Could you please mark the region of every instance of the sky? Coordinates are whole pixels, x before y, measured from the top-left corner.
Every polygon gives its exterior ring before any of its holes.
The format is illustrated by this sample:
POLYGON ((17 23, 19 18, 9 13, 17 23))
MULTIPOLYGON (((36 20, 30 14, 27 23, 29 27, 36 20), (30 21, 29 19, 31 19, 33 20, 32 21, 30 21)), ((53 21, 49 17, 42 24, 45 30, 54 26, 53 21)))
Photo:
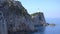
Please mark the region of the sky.
POLYGON ((27 9, 28 13, 31 14, 35 13, 39 11, 39 12, 43 12, 46 19, 47 18, 60 18, 60 0, 17 0, 21 2, 23 6, 27 9))

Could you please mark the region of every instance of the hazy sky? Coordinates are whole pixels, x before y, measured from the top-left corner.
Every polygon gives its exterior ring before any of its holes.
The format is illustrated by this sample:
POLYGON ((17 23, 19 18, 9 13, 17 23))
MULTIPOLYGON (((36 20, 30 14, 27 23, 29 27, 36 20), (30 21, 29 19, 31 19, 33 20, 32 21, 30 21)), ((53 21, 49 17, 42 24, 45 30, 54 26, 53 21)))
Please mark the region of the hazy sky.
POLYGON ((60 0, 19 0, 22 4, 27 10, 29 14, 31 14, 37 12, 39 10, 39 11, 44 13, 45 18, 60 18, 60 0), (40 9, 38 9, 38 8, 39 8, 40 9))

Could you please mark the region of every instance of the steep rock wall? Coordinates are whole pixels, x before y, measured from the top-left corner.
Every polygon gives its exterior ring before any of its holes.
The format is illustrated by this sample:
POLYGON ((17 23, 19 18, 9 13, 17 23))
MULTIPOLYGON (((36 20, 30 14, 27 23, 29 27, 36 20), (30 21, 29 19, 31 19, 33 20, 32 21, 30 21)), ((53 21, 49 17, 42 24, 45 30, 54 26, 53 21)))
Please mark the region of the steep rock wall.
POLYGON ((46 23, 44 16, 45 15, 41 12, 37 12, 39 13, 35 13, 31 15, 32 17, 32 18, 34 25, 42 25, 46 23))
POLYGON ((5 2, 7 1, 0 3, 0 12, 1 10, 4 16, 4 18, 7 22, 7 24, 8 30, 12 32, 13 31, 24 31, 22 30, 30 31, 34 31, 34 27, 32 22, 31 17, 27 12, 27 11, 22 5, 19 1, 11 2, 5 2))

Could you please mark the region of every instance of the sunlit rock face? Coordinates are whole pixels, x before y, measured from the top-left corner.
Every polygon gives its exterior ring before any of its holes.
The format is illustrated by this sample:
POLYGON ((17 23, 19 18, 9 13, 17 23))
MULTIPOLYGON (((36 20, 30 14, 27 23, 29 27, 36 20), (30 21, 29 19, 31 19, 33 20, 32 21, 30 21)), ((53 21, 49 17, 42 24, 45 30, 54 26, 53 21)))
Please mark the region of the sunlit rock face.
POLYGON ((12 32, 15 31, 13 32, 18 31, 34 31, 34 27, 32 22, 31 17, 27 12, 27 11, 22 5, 19 1, 11 2, 12 1, 8 2, 4 2, 0 3, 0 11, 2 11, 5 21, 6 19, 8 31, 12 32))
POLYGON ((45 15, 41 12, 36 13, 32 14, 31 14, 34 25, 41 25, 46 23, 44 16, 45 15))

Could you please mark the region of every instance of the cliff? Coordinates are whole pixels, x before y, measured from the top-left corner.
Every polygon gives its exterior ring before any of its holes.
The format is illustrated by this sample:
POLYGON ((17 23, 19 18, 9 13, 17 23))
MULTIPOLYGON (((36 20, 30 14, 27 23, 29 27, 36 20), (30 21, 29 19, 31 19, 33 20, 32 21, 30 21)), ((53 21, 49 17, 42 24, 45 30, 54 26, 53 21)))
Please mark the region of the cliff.
MULTIPOLYGON (((7 1, 0 3, 0 13, 3 14, 4 20, 6 21, 6 25, 8 26, 6 26, 8 30, 6 30, 10 32, 23 31, 34 31, 34 29, 35 31, 34 26, 32 22, 31 17, 27 12, 27 11, 22 5, 19 1, 11 2, 13 1, 9 2, 5 2, 7 1)), ((3 33, 4 33, 4 32, 3 31, 3 33)))
POLYGON ((44 14, 41 12, 36 12, 38 13, 31 14, 33 22, 35 26, 38 25, 42 25, 42 26, 46 24, 45 17, 44 19, 44 14))
POLYGON ((25 31, 29 32, 32 31, 36 31, 34 25, 40 25, 46 23, 45 20, 43 13, 39 12, 40 13, 35 13, 31 15, 29 15, 26 9, 22 6, 21 2, 17 1, 4 1, 0 2, 0 25, 1 29, 0 27, 0 32, 3 32, 1 33, 0 34, 12 34, 12 32, 16 32, 20 31, 18 32, 25 31), (4 25, 3 26, 3 24, 4 24, 4 25), (3 29, 2 30, 2 28, 3 28, 3 29))

